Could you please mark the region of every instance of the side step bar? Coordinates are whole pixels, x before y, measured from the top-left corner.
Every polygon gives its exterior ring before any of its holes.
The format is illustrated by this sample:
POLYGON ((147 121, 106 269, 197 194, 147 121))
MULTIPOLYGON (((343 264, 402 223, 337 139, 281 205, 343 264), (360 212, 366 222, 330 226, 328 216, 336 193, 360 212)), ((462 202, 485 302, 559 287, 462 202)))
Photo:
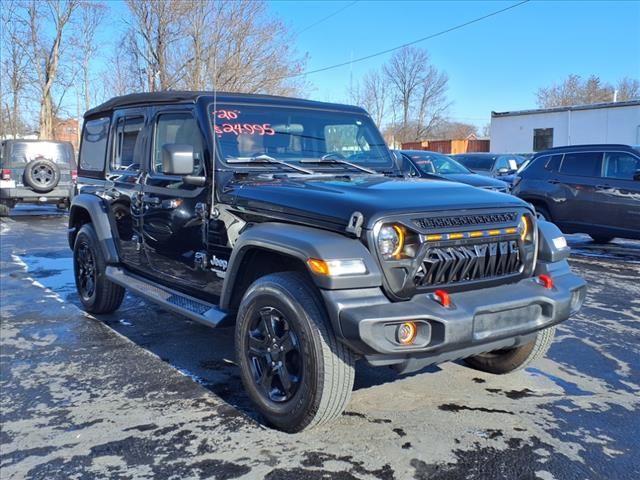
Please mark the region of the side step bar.
POLYGON ((107 266, 106 271, 106 277, 111 281, 143 297, 161 305, 165 308, 211 327, 216 327, 227 317, 227 313, 221 310, 214 305, 164 286, 153 284, 141 277, 125 271, 119 267, 107 266))

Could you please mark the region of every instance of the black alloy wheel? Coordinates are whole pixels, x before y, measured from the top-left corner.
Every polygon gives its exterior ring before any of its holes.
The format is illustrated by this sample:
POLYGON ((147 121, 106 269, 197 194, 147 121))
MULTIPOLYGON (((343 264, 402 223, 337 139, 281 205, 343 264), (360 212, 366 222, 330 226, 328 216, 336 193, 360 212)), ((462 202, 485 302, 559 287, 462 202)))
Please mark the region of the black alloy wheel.
POLYGON ((287 401, 293 398, 299 387, 303 372, 303 365, 298 337, 283 313, 274 307, 266 306, 256 312, 247 331, 247 349, 246 353, 255 384, 262 395, 267 399, 278 403, 287 401))
POLYGON ((96 282, 96 263, 92 252, 88 244, 83 242, 76 249, 74 261, 75 261, 78 291, 81 296, 84 300, 88 300, 92 298, 95 292, 96 282))

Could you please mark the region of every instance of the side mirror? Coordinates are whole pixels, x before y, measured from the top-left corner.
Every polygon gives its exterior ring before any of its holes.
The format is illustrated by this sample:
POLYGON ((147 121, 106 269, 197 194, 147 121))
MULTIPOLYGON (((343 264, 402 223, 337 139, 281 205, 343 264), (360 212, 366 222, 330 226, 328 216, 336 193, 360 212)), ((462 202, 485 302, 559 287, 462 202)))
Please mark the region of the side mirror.
POLYGON ((194 154, 192 145, 184 144, 165 144, 162 148, 162 173, 169 175, 178 175, 182 176, 192 174, 194 167, 194 154))
POLYGON ((497 170, 497 174, 500 175, 508 175, 511 171, 510 169, 506 167, 502 167, 497 170))
POLYGON ((636 170, 633 175, 633 180, 636 181, 640 181, 640 170, 636 170))

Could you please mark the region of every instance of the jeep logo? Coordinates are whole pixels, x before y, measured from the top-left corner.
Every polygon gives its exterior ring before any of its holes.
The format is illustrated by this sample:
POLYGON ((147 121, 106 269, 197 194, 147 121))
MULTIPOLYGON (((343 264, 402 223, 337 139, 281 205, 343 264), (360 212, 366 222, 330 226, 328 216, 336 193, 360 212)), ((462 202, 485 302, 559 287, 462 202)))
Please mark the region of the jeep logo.
POLYGON ((228 266, 228 261, 223 259, 218 259, 215 255, 211 258, 210 263, 214 269, 217 268, 222 269, 220 270, 226 271, 228 266))

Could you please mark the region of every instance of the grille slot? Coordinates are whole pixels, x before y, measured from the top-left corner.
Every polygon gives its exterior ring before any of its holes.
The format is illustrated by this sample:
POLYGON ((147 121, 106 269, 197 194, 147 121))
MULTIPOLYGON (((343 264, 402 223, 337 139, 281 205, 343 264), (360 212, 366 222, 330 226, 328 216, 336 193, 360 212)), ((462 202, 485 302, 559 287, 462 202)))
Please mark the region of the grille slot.
POLYGON ((514 223, 517 218, 517 212, 506 212, 502 213, 480 214, 445 216, 412 219, 415 225, 422 229, 434 229, 456 227, 493 224, 514 223))
POLYGON ((488 280, 519 273, 522 267, 522 261, 517 240, 500 241, 481 243, 470 245, 440 246, 431 246, 426 248, 414 277, 415 286, 424 287, 481 280, 488 280))

